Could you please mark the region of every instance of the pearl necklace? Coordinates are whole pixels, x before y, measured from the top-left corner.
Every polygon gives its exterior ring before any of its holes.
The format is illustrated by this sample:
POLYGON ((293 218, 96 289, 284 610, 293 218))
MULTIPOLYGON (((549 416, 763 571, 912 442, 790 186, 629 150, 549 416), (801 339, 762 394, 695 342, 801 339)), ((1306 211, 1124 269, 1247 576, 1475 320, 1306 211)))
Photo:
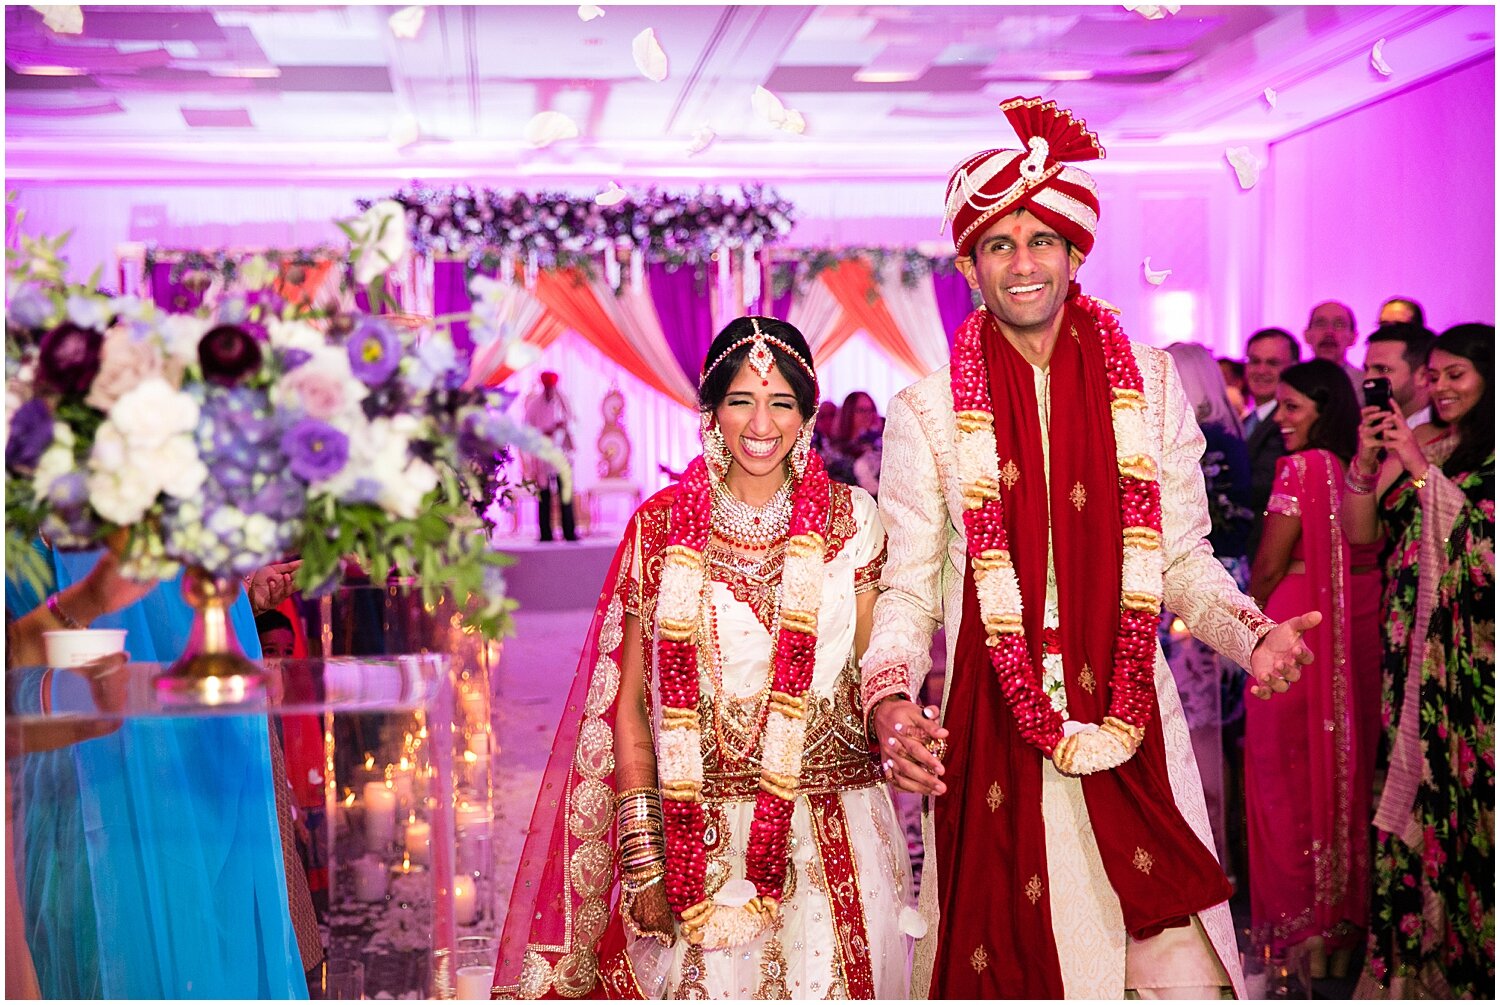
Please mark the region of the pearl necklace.
POLYGON ((734 546, 754 551, 765 550, 787 533, 791 518, 793 481, 789 477, 766 504, 756 507, 739 499, 732 494, 724 481, 719 481, 714 488, 712 515, 712 525, 715 532, 734 546))

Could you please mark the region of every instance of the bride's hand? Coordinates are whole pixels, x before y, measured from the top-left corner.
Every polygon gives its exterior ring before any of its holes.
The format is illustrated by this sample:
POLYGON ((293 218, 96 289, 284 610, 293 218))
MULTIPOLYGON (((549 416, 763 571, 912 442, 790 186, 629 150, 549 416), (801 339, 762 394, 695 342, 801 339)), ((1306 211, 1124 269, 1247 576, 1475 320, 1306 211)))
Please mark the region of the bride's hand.
POLYGON ((633 896, 631 907, 631 917, 639 931, 645 935, 659 934, 665 937, 669 945, 675 939, 673 917, 666 897, 664 883, 657 882, 633 896))

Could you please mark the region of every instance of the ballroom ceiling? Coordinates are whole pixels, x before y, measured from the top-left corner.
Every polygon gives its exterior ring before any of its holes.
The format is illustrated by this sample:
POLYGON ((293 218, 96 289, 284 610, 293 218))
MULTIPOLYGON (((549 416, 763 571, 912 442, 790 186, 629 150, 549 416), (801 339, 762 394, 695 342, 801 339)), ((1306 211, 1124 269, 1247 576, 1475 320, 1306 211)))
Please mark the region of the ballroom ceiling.
POLYGON ((1115 165, 1221 155, 1227 144, 1263 144, 1494 52, 1495 8, 1439 6, 1191 6, 1137 10, 1108 6, 617 6, 586 22, 576 5, 399 7, 315 5, 83 7, 81 34, 52 29, 34 8, 8 5, 5 12, 7 174, 9 178, 160 180, 224 177, 283 179, 619 177, 895 178, 938 173, 979 144, 1011 138, 995 105, 1016 94, 1043 95, 1077 111, 1101 135, 1115 165), (548 110, 569 117, 579 135, 538 148, 527 140, 528 122, 548 110), (801 116, 803 131, 777 126, 751 99, 759 85, 801 116), (649 80, 632 55, 650 28, 666 58, 665 79, 649 80), (703 150, 688 150, 705 128, 715 136, 703 150), (1381 39, 1385 75, 1371 53, 1381 39))

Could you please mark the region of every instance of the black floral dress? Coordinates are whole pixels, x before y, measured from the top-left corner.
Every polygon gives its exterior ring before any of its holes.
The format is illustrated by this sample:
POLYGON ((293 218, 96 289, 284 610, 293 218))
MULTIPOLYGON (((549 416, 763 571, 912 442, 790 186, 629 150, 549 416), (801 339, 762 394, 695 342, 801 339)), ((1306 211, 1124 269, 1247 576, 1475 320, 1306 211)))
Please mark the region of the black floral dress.
MULTIPOLYGON (((1420 745, 1424 764, 1413 813, 1420 839, 1414 847, 1397 835, 1376 828, 1369 954, 1359 996, 1494 998, 1494 732, 1495 726, 1494 455, 1478 470, 1452 479, 1467 499, 1447 540, 1446 557, 1429 626, 1420 693, 1420 745)), ((1423 512, 1411 480, 1404 478, 1384 498, 1380 516, 1395 544, 1386 564, 1382 764, 1396 738, 1406 684, 1409 647, 1417 605, 1423 512)))

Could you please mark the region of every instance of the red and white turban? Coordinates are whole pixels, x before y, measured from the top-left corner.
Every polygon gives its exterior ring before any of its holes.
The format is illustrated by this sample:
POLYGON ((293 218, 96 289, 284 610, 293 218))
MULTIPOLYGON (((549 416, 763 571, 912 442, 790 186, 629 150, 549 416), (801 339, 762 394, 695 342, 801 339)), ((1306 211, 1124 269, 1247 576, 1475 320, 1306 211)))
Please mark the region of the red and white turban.
POLYGON ((1095 134, 1086 129, 1084 122, 1050 100, 1016 97, 999 105, 1027 150, 987 150, 969 157, 953 172, 947 185, 945 227, 951 222, 953 239, 958 255, 968 255, 991 219, 1025 208, 1087 255, 1093 246, 1099 211, 1097 188, 1090 174, 1062 162, 1101 159, 1106 155, 1095 134))

